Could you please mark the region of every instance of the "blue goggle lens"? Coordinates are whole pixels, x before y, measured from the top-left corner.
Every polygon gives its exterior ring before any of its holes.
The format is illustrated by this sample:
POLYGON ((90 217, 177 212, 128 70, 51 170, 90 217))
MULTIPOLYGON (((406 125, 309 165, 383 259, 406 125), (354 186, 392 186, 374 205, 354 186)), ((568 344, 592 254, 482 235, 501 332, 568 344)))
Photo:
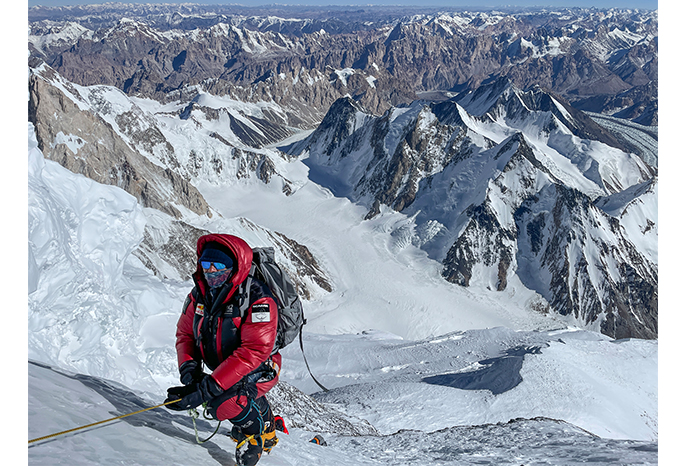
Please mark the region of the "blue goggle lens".
POLYGON ((201 266, 205 269, 210 269, 213 263, 214 267, 218 270, 221 270, 226 268, 225 264, 219 262, 201 261, 201 266))

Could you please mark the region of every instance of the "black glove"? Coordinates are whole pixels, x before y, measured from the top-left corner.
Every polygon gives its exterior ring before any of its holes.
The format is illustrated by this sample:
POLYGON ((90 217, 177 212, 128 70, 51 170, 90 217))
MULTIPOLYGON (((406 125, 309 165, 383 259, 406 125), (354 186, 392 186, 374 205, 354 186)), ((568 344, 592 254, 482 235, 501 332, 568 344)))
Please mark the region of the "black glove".
POLYGON ((197 383, 183 386, 172 387, 167 390, 167 397, 165 403, 175 400, 179 400, 178 402, 166 405, 167 408, 172 410, 179 411, 187 410, 199 406, 203 402, 201 393, 197 383))
POLYGON ((201 365, 195 360, 190 360, 183 363, 179 368, 180 376, 180 380, 183 385, 189 385, 193 383, 198 383, 201 381, 205 374, 203 373, 201 365))
POLYGON ((172 387, 167 390, 168 395, 165 403, 180 399, 177 403, 166 405, 168 409, 179 411, 195 408, 205 402, 209 402, 215 397, 223 393, 223 389, 217 384, 211 376, 205 376, 201 382, 177 387, 172 387))

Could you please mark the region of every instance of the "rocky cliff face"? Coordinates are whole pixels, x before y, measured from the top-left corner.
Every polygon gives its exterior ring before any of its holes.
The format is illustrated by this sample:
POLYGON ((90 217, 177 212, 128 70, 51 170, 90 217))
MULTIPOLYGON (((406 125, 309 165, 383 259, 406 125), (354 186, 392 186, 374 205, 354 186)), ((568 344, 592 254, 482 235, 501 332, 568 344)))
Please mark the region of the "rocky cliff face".
POLYGON ((540 186, 558 181, 542 164, 536 157, 526 139, 521 133, 517 133, 494 149, 491 153, 502 169, 493 172, 488 182, 483 203, 469 205, 462 214, 468 222, 448 251, 443 262, 443 276, 449 281, 465 286, 478 282, 499 291, 506 289, 509 278, 517 272, 516 254, 518 249, 517 238, 517 227, 513 220, 512 215, 524 200, 533 195, 540 186))
POLYGON ((656 121, 658 56, 657 47, 658 26, 656 12, 568 9, 558 12, 454 12, 403 16, 400 10, 393 15, 384 10, 368 10, 365 22, 350 13, 324 23, 309 12, 294 10, 288 19, 230 14, 216 15, 187 12, 175 21, 169 11, 151 8, 118 12, 112 7, 107 20, 94 21, 95 14, 64 13, 60 22, 48 21, 35 9, 29 44, 33 59, 43 60, 70 81, 84 85, 105 84, 116 86, 128 93, 162 100, 191 98, 197 85, 207 92, 253 102, 272 100, 287 110, 289 126, 314 127, 335 100, 348 94, 377 115, 391 107, 416 100, 416 93, 438 89, 458 91, 475 88, 486 79, 504 75, 522 90, 537 84, 583 107, 604 105, 598 112, 616 114, 643 122, 656 121), (619 93, 628 93, 630 97, 613 100, 619 93))
POLYGON ((656 338, 658 334, 658 305, 657 266, 640 253, 627 236, 618 219, 607 215, 592 204, 590 198, 577 191, 554 183, 525 201, 514 215, 519 232, 517 259, 520 277, 525 284, 541 292, 553 308, 565 315, 572 315, 581 322, 616 338, 656 338))
MULTIPOLYGON (((32 73, 29 82, 29 121, 34 124, 39 147, 46 157, 58 162, 75 173, 80 173, 101 183, 119 186, 137 198, 143 206, 157 209, 175 217, 181 217, 180 207, 199 215, 211 215, 210 208, 198 191, 181 176, 169 168, 163 168, 154 164, 131 147, 112 126, 96 111, 90 111, 90 103, 81 97, 77 89, 62 80, 50 68, 41 68, 32 73)), ((149 149, 159 147, 163 158, 173 157, 173 148, 154 127, 142 128, 133 123, 134 115, 126 111, 113 117, 120 123, 120 127, 135 141, 142 139, 149 149)), ((97 90, 91 90, 90 96, 92 104, 107 114, 110 101, 98 99, 97 90)))
POLYGON ((253 149, 251 145, 260 146, 290 134, 281 127, 269 124, 264 116, 269 115, 275 119, 283 116, 277 105, 248 108, 246 112, 235 108, 245 105, 236 101, 216 102, 200 94, 187 105, 181 104, 163 107, 157 102, 145 108, 146 102, 135 102, 121 91, 111 86, 80 86, 70 82, 45 65, 32 69, 30 80, 29 120, 34 124, 39 144, 45 155, 77 173, 81 173, 100 182, 118 185, 136 196, 146 206, 157 208, 178 217, 177 204, 199 215, 211 214, 207 204, 191 183, 201 179, 213 182, 234 182, 238 179, 254 177, 266 183, 278 178, 285 192, 291 192, 290 182, 278 173, 275 152, 253 149), (187 144, 186 138, 192 133, 196 144, 187 144))
MULTIPOLYGON (((199 237, 212 232, 194 226, 184 221, 166 218, 164 215, 150 214, 145 230, 143 241, 133 253, 143 264, 161 278, 179 280, 190 280, 192 275, 197 269, 197 256, 196 245, 199 237)), ((278 261, 293 281, 301 298, 307 300, 312 299, 312 290, 333 291, 329 278, 314 256, 306 246, 297 242, 278 232, 270 231, 245 218, 238 218, 237 222, 245 232, 257 234, 268 239, 275 249, 278 261)))
POLYGON ((436 103, 417 102, 407 107, 389 109, 383 116, 375 117, 349 97, 336 102, 315 132, 290 150, 305 157, 313 178, 369 208, 368 218, 377 215, 384 204, 411 217, 415 223, 411 240, 443 263, 443 277, 463 286, 478 286, 504 292, 515 278, 541 295, 551 309, 581 325, 618 337, 656 338, 657 268, 655 255, 656 237, 648 232, 655 227, 656 207, 650 197, 657 169, 629 151, 628 147, 557 96, 536 88, 524 93, 508 81, 496 80, 448 101, 436 103), (629 215, 628 204, 637 211, 629 215))

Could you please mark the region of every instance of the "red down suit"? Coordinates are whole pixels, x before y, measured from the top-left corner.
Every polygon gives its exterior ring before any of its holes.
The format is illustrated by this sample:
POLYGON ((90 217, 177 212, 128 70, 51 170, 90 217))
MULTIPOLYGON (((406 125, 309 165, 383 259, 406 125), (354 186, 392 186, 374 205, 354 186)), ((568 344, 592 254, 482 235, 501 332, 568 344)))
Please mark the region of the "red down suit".
POLYGON ((249 401, 260 398, 277 383, 280 370, 281 358, 279 353, 272 354, 277 333, 278 317, 276 302, 268 287, 261 281, 253 278, 249 296, 249 306, 244 316, 240 317, 237 288, 247 278, 251 267, 253 255, 251 247, 241 238, 225 234, 209 234, 199 238, 197 245, 198 259, 202 254, 203 248, 209 243, 218 243, 230 251, 235 259, 233 274, 223 286, 211 292, 199 262, 193 277, 195 286, 186 299, 182 313, 177 323, 176 346, 179 367, 188 360, 202 362, 212 371, 211 376, 225 393, 209 403, 210 413, 219 420, 233 419, 242 413, 249 401))

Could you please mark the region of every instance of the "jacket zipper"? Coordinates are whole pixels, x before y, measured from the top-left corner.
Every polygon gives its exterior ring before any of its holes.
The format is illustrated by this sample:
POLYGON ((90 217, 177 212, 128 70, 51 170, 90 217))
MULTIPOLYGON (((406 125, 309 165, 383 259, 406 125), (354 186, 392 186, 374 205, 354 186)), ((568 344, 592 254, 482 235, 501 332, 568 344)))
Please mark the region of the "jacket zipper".
POLYGON ((222 335, 223 321, 223 317, 219 317, 217 320, 216 339, 216 345, 218 360, 219 363, 223 362, 222 345, 222 335))
POLYGON ((202 316, 198 322, 196 339, 199 343, 200 350, 202 357, 203 360, 206 360, 205 355, 204 348, 204 344, 201 337, 201 332, 203 321, 205 317, 206 316, 202 316))

